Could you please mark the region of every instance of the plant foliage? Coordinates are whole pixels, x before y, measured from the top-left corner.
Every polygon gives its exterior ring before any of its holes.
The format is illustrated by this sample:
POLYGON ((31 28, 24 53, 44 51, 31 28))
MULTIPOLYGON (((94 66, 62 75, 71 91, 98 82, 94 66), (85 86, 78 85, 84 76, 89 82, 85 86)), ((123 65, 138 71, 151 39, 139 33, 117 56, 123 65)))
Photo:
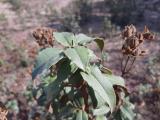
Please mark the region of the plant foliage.
POLYGON ((52 109, 55 116, 57 120, 65 119, 82 120, 105 120, 113 116, 114 119, 119 120, 133 120, 134 116, 132 112, 133 107, 131 107, 131 104, 126 98, 128 92, 125 86, 123 78, 116 76, 107 68, 106 68, 101 64, 102 60, 95 55, 94 52, 87 47, 87 43, 96 42, 102 53, 104 45, 103 39, 89 37, 84 34, 80 34, 76 35, 72 33, 64 32, 54 32, 53 35, 55 41, 59 43, 62 47, 58 48, 54 47, 47 48, 40 50, 38 55, 36 59, 35 69, 33 70, 32 77, 34 80, 38 76, 41 78, 40 83, 33 91, 33 94, 39 104, 46 107, 48 109, 52 109))

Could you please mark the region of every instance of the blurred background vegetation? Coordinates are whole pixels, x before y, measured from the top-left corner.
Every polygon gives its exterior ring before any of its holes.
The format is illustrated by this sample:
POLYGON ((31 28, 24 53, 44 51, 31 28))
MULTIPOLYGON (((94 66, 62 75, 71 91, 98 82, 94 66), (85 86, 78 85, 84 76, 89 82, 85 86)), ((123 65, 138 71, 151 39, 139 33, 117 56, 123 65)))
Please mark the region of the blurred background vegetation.
MULTIPOLYGON (((43 120, 52 120, 49 113, 44 112, 44 107, 38 106, 32 95, 33 82, 31 79, 31 72, 36 54, 37 54, 38 46, 31 35, 31 33, 35 28, 43 26, 53 28, 59 31, 70 31, 76 33, 82 32, 92 36, 97 36, 105 38, 105 50, 107 53, 107 58, 104 64, 108 67, 112 69, 114 73, 120 75, 120 68, 121 50, 122 42, 120 34, 125 25, 132 24, 136 25, 140 31, 142 30, 146 24, 156 35, 156 39, 151 43, 147 42, 144 47, 150 52, 145 57, 139 58, 130 74, 125 77, 127 86, 130 91, 130 99, 135 104, 136 120, 159 120, 160 112, 160 57, 159 53, 160 49, 160 37, 159 33, 160 29, 160 0, 44 0, 34 0, 0 0, 0 97, 0 101, 4 103, 9 110, 8 119, 11 120, 37 120, 36 117, 43 120)), ((91 47, 98 53, 93 44, 91 47)))

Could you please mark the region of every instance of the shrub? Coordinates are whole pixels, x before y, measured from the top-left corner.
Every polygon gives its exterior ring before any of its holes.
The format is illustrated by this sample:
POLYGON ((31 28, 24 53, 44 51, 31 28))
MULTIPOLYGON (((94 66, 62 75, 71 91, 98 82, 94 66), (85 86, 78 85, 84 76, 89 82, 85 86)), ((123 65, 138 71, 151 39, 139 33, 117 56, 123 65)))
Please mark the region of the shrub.
POLYGON ((108 17, 104 17, 104 26, 103 24, 104 28, 103 27, 105 35, 105 36, 109 36, 111 38, 113 35, 114 34, 119 30, 119 27, 111 22, 111 21, 108 17))
POLYGON ((80 31, 81 30, 81 26, 83 25, 90 20, 90 18, 92 10, 92 1, 90 0, 77 0, 73 1, 69 6, 66 7, 68 8, 64 8, 64 10, 62 10, 63 16, 62 14, 63 18, 62 21, 63 29, 66 31, 73 32, 75 33, 80 31))
POLYGON ((143 6, 143 2, 138 4, 138 6, 135 0, 105 0, 106 2, 107 7, 110 9, 111 17, 111 21, 116 24, 120 26, 122 26, 133 23, 135 24, 138 20, 139 23, 143 18, 143 14, 144 10, 142 9, 141 8, 142 4, 143 6))
POLYGON ((102 60, 96 56, 92 50, 87 47, 87 43, 96 42, 102 53, 104 45, 103 39, 89 37, 84 34, 75 34, 67 32, 53 32, 53 40, 59 43, 63 47, 56 47, 56 46, 44 48, 41 49, 36 59, 35 67, 32 73, 32 78, 35 79, 38 75, 40 79, 40 84, 34 89, 33 94, 39 105, 45 106, 48 111, 53 112, 57 120, 65 119, 86 120, 105 120, 106 118, 110 118, 118 120, 133 120, 134 116, 133 111, 132 113, 133 106, 128 100, 127 96, 128 94, 123 78, 120 77, 113 74, 108 68, 104 67, 101 63, 102 60))

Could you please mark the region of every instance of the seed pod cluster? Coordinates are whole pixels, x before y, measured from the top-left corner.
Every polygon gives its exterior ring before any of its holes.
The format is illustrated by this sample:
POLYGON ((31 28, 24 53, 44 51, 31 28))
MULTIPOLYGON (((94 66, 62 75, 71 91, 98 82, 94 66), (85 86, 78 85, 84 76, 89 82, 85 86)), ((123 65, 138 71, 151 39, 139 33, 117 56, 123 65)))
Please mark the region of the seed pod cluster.
POLYGON ((54 43, 53 32, 57 32, 56 31, 55 29, 48 28, 42 27, 44 28, 37 28, 37 29, 33 31, 33 36, 36 40, 36 41, 39 45, 40 47, 44 48, 49 47, 53 47, 54 44, 52 43, 54 43))
POLYGON ((139 46, 143 43, 144 43, 145 40, 154 40, 154 34, 150 32, 148 28, 147 29, 146 25, 143 32, 137 32, 137 30, 135 26, 133 25, 128 25, 130 26, 125 26, 125 28, 122 33, 122 37, 124 41, 123 40, 122 53, 125 55, 140 56, 141 56, 145 55, 146 51, 147 50, 142 50, 139 46))

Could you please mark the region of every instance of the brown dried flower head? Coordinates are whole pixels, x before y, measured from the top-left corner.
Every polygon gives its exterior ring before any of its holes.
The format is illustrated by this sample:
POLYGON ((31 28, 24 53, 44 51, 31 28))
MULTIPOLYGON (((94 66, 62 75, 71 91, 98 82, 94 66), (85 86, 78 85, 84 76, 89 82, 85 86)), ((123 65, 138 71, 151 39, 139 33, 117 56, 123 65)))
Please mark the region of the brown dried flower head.
POLYGON ((147 40, 154 40, 155 39, 155 35, 149 31, 149 29, 145 26, 143 34, 144 39, 147 40))
POLYGON ((136 29, 134 25, 129 25, 131 26, 125 26, 125 29, 123 30, 122 35, 123 39, 127 39, 127 38, 132 36, 136 34, 136 29))
POLYGON ((145 25, 144 32, 140 33, 142 32, 137 32, 137 31, 134 25, 128 25, 130 26, 126 26, 122 33, 122 38, 123 36, 124 42, 122 48, 122 53, 125 55, 140 56, 142 56, 146 54, 146 50, 142 50, 142 48, 140 48, 140 46, 144 41, 145 40, 153 40, 154 38, 154 34, 150 32, 148 28, 145 25))
POLYGON ((33 31, 33 36, 36 40, 36 41, 39 45, 40 46, 44 48, 49 47, 49 46, 53 47, 54 43, 53 45, 54 41, 53 36, 53 32, 56 32, 56 30, 54 29, 43 27, 41 28, 37 28, 37 29, 33 31))

